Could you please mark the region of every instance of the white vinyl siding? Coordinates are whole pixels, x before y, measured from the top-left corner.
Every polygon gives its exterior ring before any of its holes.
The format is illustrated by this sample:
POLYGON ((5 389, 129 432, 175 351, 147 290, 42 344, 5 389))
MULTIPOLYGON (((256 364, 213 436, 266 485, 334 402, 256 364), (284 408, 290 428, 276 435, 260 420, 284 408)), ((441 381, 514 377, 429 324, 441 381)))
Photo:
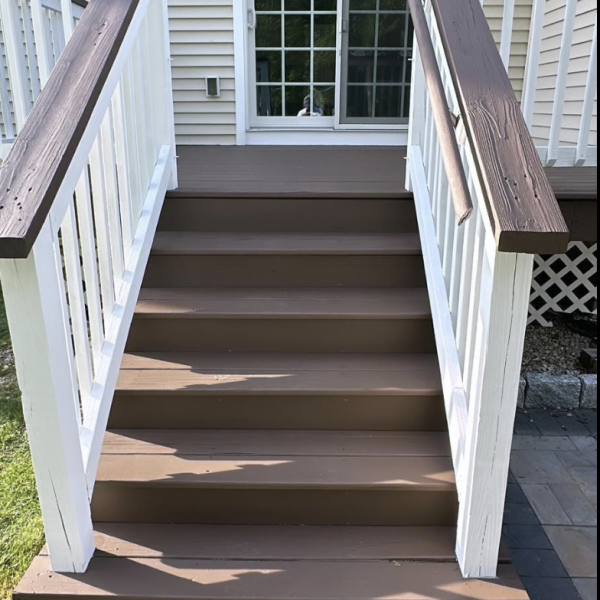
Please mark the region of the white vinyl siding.
MULTIPOLYGON (((531 22, 533 5, 533 0, 516 0, 514 29, 509 72, 511 81, 519 99, 522 97, 525 74, 531 22)), ((499 46, 502 34, 504 7, 504 0, 487 0, 484 4, 485 13, 495 38, 499 46)))
POLYGON ((232 145, 236 143, 236 116, 235 93, 233 0, 169 0, 173 79, 177 143, 183 145, 232 145), (206 94, 206 77, 218 77, 221 81, 221 97, 209 98, 206 94))
MULTIPOLYGON (((573 146, 577 144, 585 95, 597 7, 597 0, 577 0, 578 4, 577 16, 570 64, 565 107, 563 114, 563 125, 560 142, 564 146, 573 146)), ((537 142, 543 144, 549 140, 558 70, 559 54, 563 37, 564 20, 567 2, 574 0, 548 0, 546 10, 538 86, 533 126, 534 136, 537 142)), ((597 105, 595 107, 589 143, 592 147, 597 145, 597 105)))

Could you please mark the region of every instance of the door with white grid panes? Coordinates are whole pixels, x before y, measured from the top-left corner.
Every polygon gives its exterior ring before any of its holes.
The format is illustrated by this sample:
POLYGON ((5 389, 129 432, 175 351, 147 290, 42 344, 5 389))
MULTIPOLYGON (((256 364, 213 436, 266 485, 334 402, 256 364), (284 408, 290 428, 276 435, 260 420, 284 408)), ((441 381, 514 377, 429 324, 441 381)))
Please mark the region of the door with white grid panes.
POLYGON ((257 128, 365 128, 387 125, 401 125, 408 122, 413 32, 406 0, 248 0, 250 6, 248 19, 250 48, 249 55, 249 90, 251 113, 250 126, 257 128))

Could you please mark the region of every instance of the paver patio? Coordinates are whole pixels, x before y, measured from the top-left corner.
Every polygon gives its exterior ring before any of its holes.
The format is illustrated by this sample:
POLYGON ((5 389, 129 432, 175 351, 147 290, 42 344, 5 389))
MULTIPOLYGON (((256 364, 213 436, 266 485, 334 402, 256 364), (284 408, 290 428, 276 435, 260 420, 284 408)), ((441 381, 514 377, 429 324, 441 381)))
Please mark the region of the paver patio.
POLYGON ((533 600, 598 600, 597 534, 598 515, 597 454, 597 415, 596 411, 546 412, 519 413, 517 420, 505 521, 505 541, 533 600))

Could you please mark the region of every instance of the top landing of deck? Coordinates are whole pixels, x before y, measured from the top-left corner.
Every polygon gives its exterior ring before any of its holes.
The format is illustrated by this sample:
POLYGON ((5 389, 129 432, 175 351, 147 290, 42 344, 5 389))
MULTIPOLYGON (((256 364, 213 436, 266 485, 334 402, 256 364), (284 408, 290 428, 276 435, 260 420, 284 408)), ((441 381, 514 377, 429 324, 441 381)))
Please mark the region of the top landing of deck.
MULTIPOLYGON (((311 197, 411 198, 405 190, 406 148, 392 147, 278 146, 178 146, 180 185, 177 195, 200 197, 311 197)), ((597 170, 593 168, 556 168, 547 170, 559 201, 597 200, 597 170)))

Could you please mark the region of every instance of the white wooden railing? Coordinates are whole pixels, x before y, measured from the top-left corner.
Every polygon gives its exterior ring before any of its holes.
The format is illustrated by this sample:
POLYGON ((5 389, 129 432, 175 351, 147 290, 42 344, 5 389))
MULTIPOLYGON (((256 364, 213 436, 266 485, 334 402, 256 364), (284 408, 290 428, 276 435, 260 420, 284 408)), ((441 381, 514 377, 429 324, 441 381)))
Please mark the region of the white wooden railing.
MULTIPOLYGON (((546 166, 566 167, 581 166, 597 167, 597 129, 598 23, 597 4, 594 10, 588 10, 584 3, 577 0, 550 3, 545 0, 533 0, 522 106, 526 121, 538 142, 540 156, 546 166), (565 130, 568 126, 576 139, 566 139, 565 130), (590 16, 596 22, 593 27, 588 25, 590 16), (542 125, 544 130, 541 134, 537 131, 542 125), (550 46, 551 40, 559 40, 550 46), (579 13, 587 9, 586 15, 579 13)), ((515 0, 505 0, 505 13, 503 22, 501 51, 505 64, 509 64, 515 29, 515 0)))
MULTIPOLYGON (((39 214, 44 210, 24 179, 21 190, 0 195, 0 271, 47 537, 53 569, 60 572, 85 572, 95 548, 90 506, 109 413, 127 337, 166 191, 176 186, 174 126, 166 1, 158 0, 135 0, 119 3, 96 1, 87 10, 70 43, 76 44, 68 58, 70 44, 24 128, 0 173, 4 186, 30 164, 53 173, 61 171, 53 155, 37 162, 31 153, 57 141, 36 139, 34 128, 60 113, 69 115, 70 106, 60 106, 64 99, 77 104, 76 89, 62 95, 61 79, 76 67, 89 74, 93 67, 78 59, 100 51, 102 30, 114 27, 115 13, 137 5, 116 55, 111 57, 107 76, 98 77, 99 93, 84 111, 88 120, 44 218, 41 224, 32 216, 28 228, 36 234, 31 252, 22 252, 17 234, 21 224, 12 202, 20 202, 24 218, 31 204, 39 214), (113 12, 103 22, 105 5, 113 12)), ((51 175, 44 174, 39 179, 44 186, 51 175)), ((30 242, 29 232, 23 232, 24 245, 30 242)), ((60 137, 60 133, 50 129, 46 135, 60 137)))
POLYGON ((1 136, 0 161, 5 159, 10 148, 50 75, 67 42, 84 11, 83 3, 75 4, 69 0, 0 0, 0 130, 1 136))
MULTIPOLYGON (((412 103, 408 153, 409 161, 407 188, 414 191, 434 321, 460 504, 457 553, 464 577, 496 577, 511 449, 529 304, 534 258, 531 252, 501 251, 498 214, 492 186, 503 191, 501 204, 525 202, 528 175, 545 177, 531 138, 521 148, 518 133, 511 131, 511 105, 499 102, 501 115, 494 113, 496 99, 492 96, 476 97, 472 92, 502 94, 508 79, 495 86, 492 54, 486 44, 460 49, 452 56, 454 74, 449 65, 450 40, 444 40, 431 0, 427 0, 425 10, 431 44, 443 82, 448 108, 459 120, 456 131, 474 210, 464 225, 460 225, 454 208, 450 182, 460 175, 444 168, 444 150, 434 116, 434 99, 429 90, 431 74, 425 71, 418 24, 413 74, 412 103), (492 165, 481 162, 480 156, 492 147, 501 155, 504 144, 512 144, 520 157, 511 173, 503 163, 494 174, 492 165), (461 62, 465 63, 470 95, 456 86, 461 62), (469 77, 469 67, 484 74, 489 64, 491 81, 481 82, 482 76, 469 77), (479 119, 488 137, 467 128, 479 119), (531 166, 524 163, 531 154, 537 162, 531 166)), ((451 0, 457 12, 450 21, 468 28, 481 27, 483 17, 472 19, 480 0, 451 0)), ((565 243, 566 226, 557 226, 558 237, 565 243)), ((541 196, 531 194, 530 199, 537 205, 541 196)), ((540 185, 537 194, 543 195, 548 188, 540 185)), ((488 154, 490 163, 498 159, 495 153, 488 154)), ((490 46, 499 58, 489 31, 490 46)), ((421 0, 410 3, 420 11, 421 0)), ((515 222, 526 223, 529 219, 515 217, 515 222)), ((511 244, 509 236, 503 244, 511 244)))

